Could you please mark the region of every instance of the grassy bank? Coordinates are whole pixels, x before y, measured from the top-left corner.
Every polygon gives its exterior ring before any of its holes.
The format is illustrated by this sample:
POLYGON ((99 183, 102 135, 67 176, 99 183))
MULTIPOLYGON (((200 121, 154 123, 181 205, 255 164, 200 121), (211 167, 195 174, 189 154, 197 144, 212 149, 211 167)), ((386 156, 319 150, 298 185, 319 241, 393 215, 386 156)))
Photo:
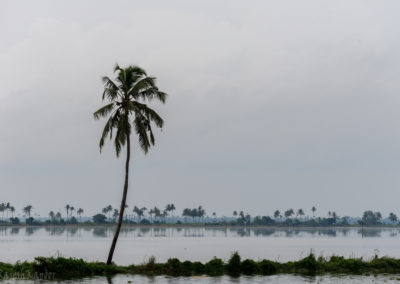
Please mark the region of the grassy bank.
POLYGON ((131 274, 185 276, 200 275, 218 276, 225 274, 233 276, 246 275, 269 275, 282 273, 293 274, 302 274, 313 275, 330 273, 333 274, 368 274, 391 273, 400 273, 400 259, 376 256, 368 261, 361 258, 346 258, 335 256, 326 258, 322 257, 317 258, 312 254, 300 260, 291 262, 281 263, 268 260, 255 261, 250 259, 242 260, 238 253, 234 253, 226 263, 222 259, 215 258, 206 263, 186 261, 182 262, 175 258, 169 260, 165 263, 157 263, 153 257, 146 263, 138 265, 122 266, 113 265, 108 266, 100 262, 87 262, 81 259, 57 257, 38 257, 32 262, 22 262, 14 264, 0 263, 0 279, 13 277, 22 278, 56 278, 60 279, 75 278, 99 275, 112 275, 120 273, 131 274))

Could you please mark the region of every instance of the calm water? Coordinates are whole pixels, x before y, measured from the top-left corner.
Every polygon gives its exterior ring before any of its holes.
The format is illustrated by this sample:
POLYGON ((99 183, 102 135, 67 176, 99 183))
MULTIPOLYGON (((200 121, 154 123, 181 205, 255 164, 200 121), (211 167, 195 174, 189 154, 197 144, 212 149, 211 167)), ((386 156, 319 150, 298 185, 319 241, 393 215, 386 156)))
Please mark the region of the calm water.
MULTIPOLYGON (((103 284, 120 284, 124 283, 147 284, 184 284, 188 283, 199 284, 228 284, 232 283, 236 284, 255 283, 286 283, 284 284, 291 283, 295 284, 302 283, 324 283, 328 284, 347 283, 364 284, 375 283, 399 283, 400 279, 400 275, 361 276, 325 276, 307 277, 295 275, 285 275, 263 276, 232 278, 227 276, 217 277, 176 277, 178 278, 160 276, 154 277, 122 275, 118 275, 111 278, 101 277, 87 278, 83 279, 78 283, 92 284, 96 283, 103 284)), ((50 283, 67 284, 77 283, 77 280, 63 281, 54 282, 50 281, 45 282, 41 281, 13 280, 7 280, 6 283, 24 284, 43 283, 50 283)))
MULTIPOLYGON (((121 265, 136 264, 146 261, 150 256, 155 256, 158 261, 165 261, 171 257, 176 257, 182 260, 207 261, 216 256, 227 260, 233 251, 238 251, 244 258, 261 259, 265 258, 279 261, 296 260, 307 255, 312 249, 315 254, 328 256, 334 254, 338 255, 371 257, 376 253, 400 258, 400 229, 366 229, 362 230, 357 228, 319 229, 249 229, 229 228, 225 229, 199 228, 125 228, 121 232, 114 259, 116 263, 121 265)), ((15 262, 19 260, 31 260, 36 256, 53 256, 58 254, 82 258, 92 261, 97 260, 105 261, 113 233, 113 228, 101 227, 66 228, 37 227, 27 228, 0 228, 0 261, 7 262, 15 262)))

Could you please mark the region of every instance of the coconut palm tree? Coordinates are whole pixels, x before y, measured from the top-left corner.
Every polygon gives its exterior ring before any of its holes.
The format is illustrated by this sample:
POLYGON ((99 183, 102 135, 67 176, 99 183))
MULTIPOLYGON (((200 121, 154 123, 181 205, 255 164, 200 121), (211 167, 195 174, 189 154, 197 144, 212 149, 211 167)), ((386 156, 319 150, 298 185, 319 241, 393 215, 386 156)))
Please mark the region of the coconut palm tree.
POLYGON ((125 165, 125 179, 117 227, 112 242, 107 260, 107 264, 111 264, 115 248, 118 238, 122 222, 126 201, 128 189, 130 155, 131 149, 131 130, 133 128, 138 136, 139 145, 146 154, 150 147, 154 144, 155 140, 152 128, 152 122, 161 129, 163 125, 163 120, 154 110, 147 106, 146 102, 156 99, 164 104, 167 95, 159 90, 155 83, 155 78, 147 76, 147 73, 141 68, 137 66, 129 66, 126 68, 122 68, 116 65, 113 71, 117 73, 114 81, 108 77, 103 77, 103 81, 105 88, 103 94, 103 100, 107 99, 109 103, 94 113, 94 118, 99 119, 103 117, 108 117, 99 144, 101 150, 108 136, 112 139, 114 130, 114 143, 117 157, 119 156, 123 146, 127 145, 127 153, 125 165))
POLYGON ((311 209, 311 210, 313 214, 314 219, 315 218, 315 214, 316 210, 317 210, 315 206, 314 205, 311 209))
POLYGON ((8 201, 5 206, 6 212, 6 220, 8 220, 8 213, 11 207, 10 203, 8 201))
POLYGON ((81 215, 83 214, 84 210, 81 208, 80 207, 77 211, 77 215, 79 216, 79 220, 81 221, 81 215))
POLYGON ((0 212, 2 212, 2 220, 1 218, 2 222, 4 218, 4 212, 6 209, 6 205, 3 203, 1 203, 0 206, 0 212))
POLYGON ((53 221, 54 221, 55 215, 56 214, 52 211, 50 211, 49 214, 50 220, 53 221))
POLYGON ((114 209, 113 213, 114 214, 112 215, 115 223, 116 219, 119 215, 118 209, 114 209))
POLYGON ((10 211, 11 213, 13 219, 14 217, 15 207, 13 206, 10 207, 10 211))
POLYGON ((298 209, 297 212, 297 216, 301 218, 301 217, 305 215, 304 211, 302 210, 304 209, 298 209))
POLYGON ((69 213, 70 207, 70 206, 68 203, 65 207, 66 211, 66 219, 68 220, 69 213))
POLYGON ((24 207, 23 210, 24 214, 29 217, 31 216, 31 212, 33 208, 33 207, 32 205, 28 205, 24 207))
POLYGON ((275 210, 274 214, 274 218, 276 219, 280 217, 280 215, 281 215, 279 210, 275 210))

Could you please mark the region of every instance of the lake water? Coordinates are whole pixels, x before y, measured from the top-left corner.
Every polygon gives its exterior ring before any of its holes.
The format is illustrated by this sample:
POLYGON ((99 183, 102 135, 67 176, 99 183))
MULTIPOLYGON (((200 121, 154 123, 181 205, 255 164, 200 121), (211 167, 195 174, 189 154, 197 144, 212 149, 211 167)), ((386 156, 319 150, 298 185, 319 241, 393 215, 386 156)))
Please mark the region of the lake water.
POLYGON ((312 283, 317 283, 334 284, 341 283, 364 284, 389 283, 399 283, 400 279, 400 275, 357 276, 339 275, 334 276, 328 275, 311 277, 296 275, 284 275, 262 276, 244 276, 237 278, 233 278, 228 276, 214 277, 208 277, 204 276, 196 277, 169 277, 161 276, 151 277, 135 275, 118 275, 109 278, 103 277, 84 278, 80 280, 58 281, 40 281, 18 280, 12 279, 6 280, 6 283, 15 284, 55 283, 60 284, 71 284, 75 283, 94 284, 125 284, 129 283, 142 284, 184 284, 188 283, 193 284, 242 284, 253 283, 257 284, 268 283, 289 284, 312 283))
MULTIPOLYGON (((172 257, 176 257, 182 260, 200 261, 205 262, 216 256, 227 260, 233 251, 238 251, 243 258, 260 259, 268 259, 280 261, 296 260, 306 256, 312 249, 316 255, 329 256, 333 254, 347 256, 359 256, 370 258, 376 253, 400 258, 400 229, 354 228, 313 229, 231 228, 150 228, 131 228, 122 228, 114 257, 116 263, 122 265, 143 263, 151 256, 155 256, 157 261, 163 262, 172 257)), ((56 227, 11 227, 5 228, 0 226, 0 261, 13 263, 19 260, 31 260, 36 256, 52 256, 57 255, 78 257, 90 261, 100 260, 105 261, 114 231, 112 227, 84 227, 78 228, 56 227)))

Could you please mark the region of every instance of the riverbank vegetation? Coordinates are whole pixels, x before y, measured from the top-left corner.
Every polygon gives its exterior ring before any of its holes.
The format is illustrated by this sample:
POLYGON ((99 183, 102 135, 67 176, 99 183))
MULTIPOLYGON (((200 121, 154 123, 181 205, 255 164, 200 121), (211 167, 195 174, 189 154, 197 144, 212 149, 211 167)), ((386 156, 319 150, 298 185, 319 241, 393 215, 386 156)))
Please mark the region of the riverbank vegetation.
POLYGON ((368 274, 391 273, 400 273, 400 259, 374 256, 371 260, 365 260, 361 258, 346 258, 338 256, 324 257, 316 257, 312 252, 306 257, 297 261, 293 261, 282 263, 265 259, 256 261, 249 259, 242 259, 238 253, 233 253, 230 259, 226 261, 218 258, 214 258, 205 263, 199 262, 183 261, 173 258, 164 263, 157 263, 153 256, 146 263, 126 266, 108 265, 102 262, 87 262, 81 259, 58 257, 38 257, 32 262, 19 262, 15 264, 0 263, 0 278, 24 277, 49 278, 55 278, 62 279, 84 277, 100 275, 112 275, 120 273, 129 274, 158 275, 184 276, 205 275, 213 276, 226 275, 236 276, 245 275, 270 275, 283 273, 290 274, 301 274, 314 275, 331 273, 332 274, 368 274))
MULTIPOLYGON (((217 226, 261 226, 294 227, 365 226, 399 226, 399 221, 397 215, 392 212, 386 217, 383 217, 381 213, 368 210, 364 211, 361 217, 340 216, 334 211, 329 211, 326 217, 316 216, 317 209, 313 205, 308 216, 302 208, 297 210, 289 209, 282 211, 276 209, 271 216, 267 215, 261 216, 253 216, 243 211, 233 211, 232 216, 218 216, 215 211, 208 215, 202 205, 195 208, 184 208, 181 214, 175 214, 176 206, 172 203, 166 205, 164 209, 159 208, 155 206, 149 209, 144 206, 134 206, 131 208, 127 204, 123 220, 123 224, 138 225, 194 225, 217 226)), ((16 217, 16 208, 9 203, 0 203, 0 225, 27 225, 32 226, 55 225, 111 225, 116 224, 119 216, 119 210, 110 205, 103 207, 100 212, 90 217, 84 217, 84 209, 67 204, 65 207, 65 212, 55 211, 50 211, 47 217, 42 217, 36 213, 33 218, 34 207, 31 205, 27 205, 22 208, 22 217, 16 217)))

